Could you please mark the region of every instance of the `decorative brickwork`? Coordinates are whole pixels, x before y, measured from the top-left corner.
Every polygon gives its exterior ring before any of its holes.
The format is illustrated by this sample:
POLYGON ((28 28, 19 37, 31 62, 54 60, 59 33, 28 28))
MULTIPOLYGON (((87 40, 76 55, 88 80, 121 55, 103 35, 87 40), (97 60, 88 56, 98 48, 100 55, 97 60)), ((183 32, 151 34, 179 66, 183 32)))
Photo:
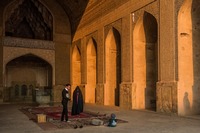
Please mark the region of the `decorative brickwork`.
POLYGON ((8 37, 4 37, 2 40, 2 44, 3 46, 16 47, 28 48, 39 49, 45 49, 54 50, 55 48, 54 44, 55 45, 56 44, 52 41, 44 41, 40 40, 26 39, 18 38, 8 37))
POLYGON ((17 0, 13 6, 12 5, 12 10, 9 11, 11 12, 5 12, 8 14, 6 14, 5 33, 6 36, 18 37, 35 39, 50 40, 54 39, 53 38, 53 18, 51 14, 46 7, 37 0, 17 0))

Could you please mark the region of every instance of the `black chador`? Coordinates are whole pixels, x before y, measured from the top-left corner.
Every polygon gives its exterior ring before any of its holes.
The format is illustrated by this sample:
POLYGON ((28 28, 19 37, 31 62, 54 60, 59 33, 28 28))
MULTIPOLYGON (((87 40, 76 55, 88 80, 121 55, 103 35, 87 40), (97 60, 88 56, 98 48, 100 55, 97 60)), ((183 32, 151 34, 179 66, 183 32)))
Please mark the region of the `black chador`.
POLYGON ((81 113, 82 111, 83 113, 83 98, 82 93, 79 87, 77 86, 73 93, 73 99, 72 110, 71 115, 77 115, 81 113))

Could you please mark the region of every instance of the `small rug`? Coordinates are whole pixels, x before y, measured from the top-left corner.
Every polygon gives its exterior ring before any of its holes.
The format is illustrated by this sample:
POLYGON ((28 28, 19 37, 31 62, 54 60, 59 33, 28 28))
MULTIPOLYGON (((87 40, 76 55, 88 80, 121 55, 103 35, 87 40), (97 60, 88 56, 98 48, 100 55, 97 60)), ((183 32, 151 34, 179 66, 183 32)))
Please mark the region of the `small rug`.
MULTIPOLYGON (((61 122, 60 120, 62 111, 62 107, 58 106, 59 107, 55 107, 51 106, 53 107, 25 107, 20 109, 20 111, 21 111, 28 116, 30 120, 32 120, 37 123, 39 127, 40 127, 44 130, 61 129, 72 128, 76 129, 77 128, 82 128, 88 126, 94 126, 90 123, 93 119, 97 119, 103 121, 103 125, 105 126, 107 125, 110 118, 110 117, 105 114, 102 114, 98 112, 97 113, 93 112, 84 111, 78 115, 71 115, 71 112, 68 113, 69 118, 70 122, 61 122), (39 114, 45 114, 46 116, 46 122, 42 123, 38 123, 37 120, 37 115, 39 114)), ((117 119, 117 123, 126 123, 128 122, 120 119, 117 119)))

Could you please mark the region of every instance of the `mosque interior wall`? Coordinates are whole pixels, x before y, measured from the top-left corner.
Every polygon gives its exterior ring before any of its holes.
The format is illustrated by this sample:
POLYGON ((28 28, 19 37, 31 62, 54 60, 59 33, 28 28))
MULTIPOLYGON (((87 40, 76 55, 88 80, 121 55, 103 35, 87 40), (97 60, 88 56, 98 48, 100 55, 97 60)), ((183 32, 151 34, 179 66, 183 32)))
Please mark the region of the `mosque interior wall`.
POLYGON ((20 95, 17 91, 6 89, 17 83, 23 87, 24 82, 34 88, 39 86, 44 87, 51 87, 51 102, 61 102, 60 95, 65 83, 71 83, 71 96, 76 86, 79 86, 83 94, 84 102, 88 103, 113 106, 129 109, 145 109, 157 112, 171 113, 181 115, 199 114, 200 107, 199 78, 200 80, 199 67, 199 15, 198 17, 200 1, 196 0, 139 0, 108 1, 106 0, 96 1, 90 0, 85 3, 78 9, 76 4, 67 8, 64 6, 72 3, 62 0, 57 1, 41 0, 32 0, 24 2, 24 0, 11 0, 7 1, 2 1, 0 5, 0 44, 0 80, 0 102, 10 102, 14 99, 15 94, 19 94, 20 98, 26 94, 27 101, 34 101, 33 92, 28 89, 26 93, 20 89, 20 95), (29 11, 33 14, 42 14, 43 19, 39 18, 39 21, 29 14, 26 19, 22 19, 24 14, 16 14, 17 11, 22 11, 26 5, 36 7, 33 11, 29 11), (16 65, 19 57, 30 55, 35 67, 28 65, 21 60, 21 66, 16 65), (76 9, 83 12, 72 12, 72 14, 66 14, 70 11, 74 11, 76 9), (13 21, 13 25, 9 21, 13 21), (40 59, 40 63, 36 62, 40 59))

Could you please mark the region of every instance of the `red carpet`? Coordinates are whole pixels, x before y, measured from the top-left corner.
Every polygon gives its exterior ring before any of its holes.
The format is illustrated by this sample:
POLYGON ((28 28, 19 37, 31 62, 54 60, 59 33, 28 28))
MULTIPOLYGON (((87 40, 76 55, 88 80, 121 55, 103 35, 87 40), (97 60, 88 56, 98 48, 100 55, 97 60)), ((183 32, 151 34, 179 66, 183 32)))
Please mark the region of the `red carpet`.
MULTIPOLYGON (((27 114, 28 113, 36 115, 39 114, 44 114, 48 117, 46 118, 52 118, 56 120, 60 120, 62 111, 62 107, 58 106, 59 107, 26 107, 20 110, 23 112, 27 114)), ((69 119, 85 118, 94 117, 98 117, 103 116, 101 113, 101 115, 97 113, 89 112, 83 112, 78 115, 71 115, 71 112, 68 112, 68 115, 69 119)))
MULTIPOLYGON (((68 123, 66 122, 61 122, 60 120, 62 111, 62 107, 58 106, 60 107, 25 107, 19 110, 21 111, 29 117, 29 119, 34 121, 37 122, 37 114, 45 114, 47 119, 47 122, 43 123, 37 123, 42 129, 47 130, 57 129, 64 128, 74 128, 75 126, 79 127, 92 126, 91 123, 92 119, 99 119, 103 121, 105 125, 108 123, 109 118, 110 117, 102 114, 91 112, 87 112, 85 111, 78 115, 71 116, 71 112, 69 112, 69 120, 72 121, 68 123)), ((128 121, 117 119, 118 123, 125 123, 128 121)))

